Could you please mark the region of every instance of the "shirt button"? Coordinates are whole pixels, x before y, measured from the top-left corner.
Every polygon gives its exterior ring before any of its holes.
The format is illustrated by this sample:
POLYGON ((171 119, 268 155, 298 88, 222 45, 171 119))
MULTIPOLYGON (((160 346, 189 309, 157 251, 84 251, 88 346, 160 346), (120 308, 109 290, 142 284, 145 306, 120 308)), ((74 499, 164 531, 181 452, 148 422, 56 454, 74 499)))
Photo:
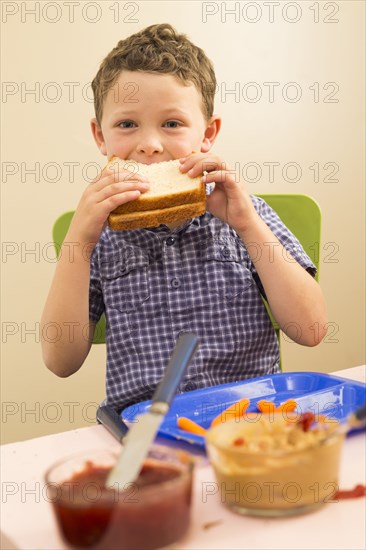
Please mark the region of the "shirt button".
POLYGON ((223 257, 228 258, 230 255, 230 251, 227 247, 223 247, 225 248, 222 248, 221 253, 223 257))
POLYGON ((176 240, 174 237, 171 236, 166 239, 166 244, 167 246, 171 246, 174 245, 174 244, 176 240))
POLYGON ((171 281, 171 285, 173 288, 177 288, 180 287, 181 283, 181 281, 177 278, 173 278, 171 281))

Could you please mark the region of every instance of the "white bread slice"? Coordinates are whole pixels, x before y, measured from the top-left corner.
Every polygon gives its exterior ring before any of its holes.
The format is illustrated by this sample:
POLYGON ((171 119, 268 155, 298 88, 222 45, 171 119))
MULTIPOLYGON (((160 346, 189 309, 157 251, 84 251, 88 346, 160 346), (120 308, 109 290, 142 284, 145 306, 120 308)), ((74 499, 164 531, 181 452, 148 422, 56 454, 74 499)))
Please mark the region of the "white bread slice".
POLYGON ((148 165, 112 157, 108 164, 109 169, 117 170, 121 167, 131 172, 145 175, 151 187, 137 199, 119 206, 110 214, 108 221, 111 228, 117 230, 122 230, 154 227, 164 223, 170 223, 187 219, 203 214, 206 209, 206 194, 205 187, 201 177, 191 178, 186 174, 182 174, 179 169, 179 160, 167 161, 148 165))

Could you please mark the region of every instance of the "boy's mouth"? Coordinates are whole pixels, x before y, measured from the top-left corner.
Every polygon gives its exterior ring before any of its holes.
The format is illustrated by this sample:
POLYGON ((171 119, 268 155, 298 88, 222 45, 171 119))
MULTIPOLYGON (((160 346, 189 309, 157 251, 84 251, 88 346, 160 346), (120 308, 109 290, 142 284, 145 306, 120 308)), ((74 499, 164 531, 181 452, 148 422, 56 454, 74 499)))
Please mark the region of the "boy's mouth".
POLYGON ((158 163, 165 162, 173 160, 178 160, 174 158, 162 158, 151 160, 153 159, 141 159, 129 158, 123 160, 136 162, 140 164, 142 164, 149 165, 158 163))

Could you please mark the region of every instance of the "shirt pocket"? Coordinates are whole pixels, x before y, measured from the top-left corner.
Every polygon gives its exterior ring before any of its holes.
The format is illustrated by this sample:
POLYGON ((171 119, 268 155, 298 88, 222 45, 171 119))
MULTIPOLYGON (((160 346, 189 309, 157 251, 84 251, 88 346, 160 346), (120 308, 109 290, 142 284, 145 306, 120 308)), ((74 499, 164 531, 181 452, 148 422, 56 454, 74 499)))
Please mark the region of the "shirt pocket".
POLYGON ((149 258, 145 253, 135 251, 130 253, 113 258, 109 261, 101 264, 101 275, 103 283, 104 300, 107 307, 117 309, 122 312, 129 312, 134 311, 140 308, 144 302, 148 300, 150 296, 148 275, 149 263, 149 258))
POLYGON ((203 270, 205 281, 210 293, 215 294, 219 299, 231 302, 239 298, 255 283, 248 265, 248 260, 245 255, 244 250, 241 250, 235 241, 228 241, 224 242, 216 240, 205 241, 205 244, 201 251, 201 257, 203 264, 203 270))

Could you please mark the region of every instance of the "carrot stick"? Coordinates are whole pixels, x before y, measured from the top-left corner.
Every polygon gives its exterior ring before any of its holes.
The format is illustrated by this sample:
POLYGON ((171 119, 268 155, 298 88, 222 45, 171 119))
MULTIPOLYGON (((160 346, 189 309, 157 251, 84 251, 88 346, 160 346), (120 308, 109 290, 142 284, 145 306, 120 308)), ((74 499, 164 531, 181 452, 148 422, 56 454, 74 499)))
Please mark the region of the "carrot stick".
POLYGON ((184 417, 178 417, 177 422, 178 427, 182 430, 197 435, 205 436, 206 434, 206 430, 201 426, 195 422, 188 418, 184 417))
POLYGON ((274 403, 270 401, 265 400, 261 400, 257 402, 257 406, 260 412, 265 413, 271 413, 275 412, 276 408, 274 403))
POLYGON ((296 409, 297 405, 296 401, 292 399, 288 399, 288 400, 278 406, 275 410, 275 412, 292 412, 296 409))
POLYGON ((230 419, 230 418, 237 419, 241 418, 248 407, 250 403, 250 399, 244 398, 236 402, 230 406, 225 410, 214 418, 211 423, 211 427, 215 426, 230 419))

